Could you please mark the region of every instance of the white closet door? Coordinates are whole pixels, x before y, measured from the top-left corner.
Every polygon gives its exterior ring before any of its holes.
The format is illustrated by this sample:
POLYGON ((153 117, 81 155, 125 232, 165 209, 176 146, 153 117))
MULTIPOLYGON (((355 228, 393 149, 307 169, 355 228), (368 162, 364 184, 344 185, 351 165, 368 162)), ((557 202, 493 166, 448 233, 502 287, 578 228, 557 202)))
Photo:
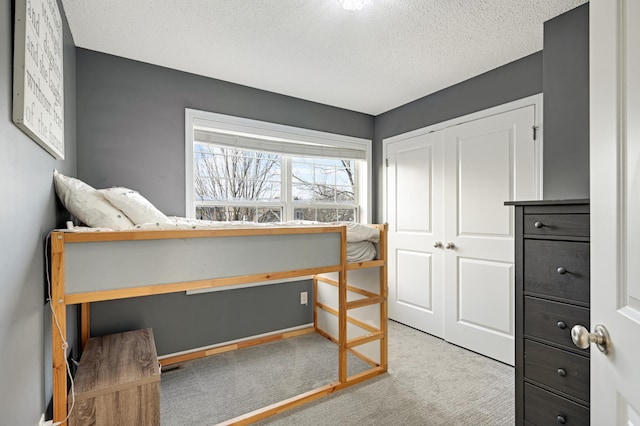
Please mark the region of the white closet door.
POLYGON ((389 225, 388 242, 389 282, 389 317, 395 320, 439 337, 443 337, 444 303, 443 249, 433 246, 442 241, 443 231, 443 163, 442 147, 443 135, 441 131, 400 140, 387 146, 387 218, 389 225))
POLYGON ((528 200, 536 198, 535 149, 532 128, 535 122, 534 107, 529 106, 445 129, 444 145, 445 159, 445 230, 444 234, 445 252, 445 340, 509 364, 514 365, 514 232, 512 207, 503 206, 506 200, 528 200))

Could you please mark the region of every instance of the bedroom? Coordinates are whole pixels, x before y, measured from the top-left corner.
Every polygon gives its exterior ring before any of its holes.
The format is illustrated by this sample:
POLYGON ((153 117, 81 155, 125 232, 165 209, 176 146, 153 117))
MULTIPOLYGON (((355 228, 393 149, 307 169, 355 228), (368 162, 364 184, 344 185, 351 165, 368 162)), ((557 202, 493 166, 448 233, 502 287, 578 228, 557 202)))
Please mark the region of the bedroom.
MULTIPOLYGON (((2 220, 8 228, 4 235, 2 268, 4 272, 0 313, 1 362, 12 367, 2 381, 2 411, 18 424, 26 418, 28 424, 36 424, 50 397, 46 366, 50 357, 50 325, 43 306, 43 277, 42 240, 45 233, 64 222, 66 212, 60 211, 50 184, 53 167, 69 175, 82 177, 97 187, 115 184, 135 186, 169 214, 183 215, 183 184, 173 176, 183 176, 184 106, 345 134, 374 140, 374 182, 380 181, 381 143, 383 138, 542 91, 545 87, 546 56, 540 52, 440 92, 438 96, 425 98, 375 117, 209 79, 73 47, 69 39, 65 39, 65 65, 67 152, 65 161, 55 161, 11 124, 11 54, 12 2, 3 2, 2 15, 2 110, 4 119, 1 126, 3 198, 11 201, 2 208, 2 220), (102 118, 86 107, 99 99, 105 103, 112 121, 99 146, 93 146, 87 131, 102 118), (126 143, 133 138, 147 141, 147 146, 139 151, 126 143), (110 87, 108 94, 101 88, 110 87)), ((550 149, 545 151, 545 194, 552 198, 578 198, 588 196, 588 154, 584 135, 560 135, 553 146, 545 133, 550 149), (573 155, 579 153, 586 157, 576 162, 573 155)), ((373 196, 374 218, 381 218, 382 204, 379 184, 373 196)), ((545 112, 550 113, 549 97, 553 93, 545 93, 545 112)), ((250 310, 252 304, 251 295, 240 302, 250 310)), ((564 131, 581 130, 572 126, 564 131)), ((560 114, 567 108, 562 104, 560 114)))

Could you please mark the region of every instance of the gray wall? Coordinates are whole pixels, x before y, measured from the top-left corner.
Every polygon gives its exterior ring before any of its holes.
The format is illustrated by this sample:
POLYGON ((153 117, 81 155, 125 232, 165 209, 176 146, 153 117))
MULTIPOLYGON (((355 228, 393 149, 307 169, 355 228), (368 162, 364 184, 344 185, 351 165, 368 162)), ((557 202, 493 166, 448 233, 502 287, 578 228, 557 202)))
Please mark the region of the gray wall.
MULTIPOLYGON (((367 115, 332 107, 83 49, 77 49, 78 132, 78 177, 97 188, 122 185, 139 191, 166 214, 185 216, 184 108, 191 108, 357 137, 372 139, 374 117, 367 115)), ((92 305, 92 333, 98 335, 141 327, 152 327, 159 353, 164 354, 212 344, 312 322, 312 307, 299 305, 299 292, 312 290, 310 282, 304 281, 256 288, 241 289, 187 296, 183 293, 144 298, 96 303, 92 305)))
POLYGON ((371 116, 183 72, 77 48, 78 100, 78 137, 81 142, 78 147, 78 176, 95 187, 120 185, 130 187, 140 192, 166 214, 184 216, 185 210, 184 108, 191 108, 357 137, 373 139, 373 116, 371 116))
MULTIPOLYGON (((375 117, 375 142, 374 159, 377 187, 378 200, 377 202, 379 217, 375 220, 380 221, 382 217, 382 188, 384 175, 382 165, 382 139, 424 127, 522 98, 542 92, 542 75, 543 55, 541 51, 513 62, 390 111, 375 117)), ((543 105, 546 109, 546 97, 543 105)))
POLYGON ((569 198, 589 198, 589 7, 587 3, 546 22, 544 28, 543 86, 544 94, 544 199, 569 198))
POLYGON ((92 320, 91 325, 92 334, 100 335, 149 327, 153 328, 158 354, 167 354, 214 344, 226 342, 247 336, 257 335, 313 322, 313 314, 311 305, 300 305, 300 292, 306 291, 310 296, 313 292, 312 280, 301 281, 192 295, 178 294, 168 294, 152 296, 141 299, 137 298, 94 303, 91 307, 92 320))
MULTIPOLYGON (((0 237, 2 277, 0 281, 0 365, 4 366, 0 383, 0 423, 8 425, 36 425, 51 399, 51 314, 45 302, 45 286, 44 243, 47 233, 52 229, 63 224, 67 218, 54 194, 52 179, 54 167, 65 174, 74 174, 76 169, 75 110, 75 49, 65 18, 64 49, 65 128, 66 160, 58 162, 12 123, 13 1, 1 0, 0 5, 0 182, 0 222, 4 225, 0 237)), ((73 345, 75 333, 75 309, 70 309, 70 341, 73 345)))

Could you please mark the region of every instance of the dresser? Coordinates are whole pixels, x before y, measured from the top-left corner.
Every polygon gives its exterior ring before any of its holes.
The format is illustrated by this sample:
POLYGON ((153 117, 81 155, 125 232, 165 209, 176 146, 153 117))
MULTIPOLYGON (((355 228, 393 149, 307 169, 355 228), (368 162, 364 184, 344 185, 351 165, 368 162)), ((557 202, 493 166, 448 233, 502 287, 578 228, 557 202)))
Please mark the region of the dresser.
POLYGON ((516 425, 589 425, 590 372, 589 349, 580 349, 573 344, 570 333, 573 325, 583 325, 590 330, 589 209, 589 200, 567 200, 545 201, 509 202, 504 204, 514 206, 515 213, 515 383, 516 425))
POLYGON ((75 378, 75 403, 72 411, 72 394, 68 399, 70 413, 69 426, 99 425, 135 425, 160 426, 160 372, 152 329, 143 329, 91 338, 85 346, 75 378))

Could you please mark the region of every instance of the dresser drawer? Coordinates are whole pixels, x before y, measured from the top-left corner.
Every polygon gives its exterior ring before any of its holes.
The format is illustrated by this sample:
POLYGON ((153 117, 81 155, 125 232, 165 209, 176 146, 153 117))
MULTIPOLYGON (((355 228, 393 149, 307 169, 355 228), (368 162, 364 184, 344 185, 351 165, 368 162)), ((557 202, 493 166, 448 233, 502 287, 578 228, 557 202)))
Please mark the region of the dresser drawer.
POLYGON ((589 349, 579 349, 573 344, 570 334, 571 328, 575 325, 583 325, 590 330, 590 314, 589 309, 557 302, 539 299, 538 298, 526 296, 524 299, 524 332, 525 336, 534 337, 563 346, 571 350, 589 355, 589 349))
POLYGON ((524 291, 535 293, 588 304, 590 299, 589 243, 583 242, 575 242, 536 240, 524 240, 524 291))
POLYGON ((585 214, 541 214, 539 215, 524 215, 524 219, 523 228, 524 234, 539 235, 545 236, 549 235, 558 236, 576 236, 587 237, 590 235, 589 230, 589 215, 585 214))
POLYGON ((557 424, 585 426, 590 424, 589 409, 586 407, 525 382, 524 387, 524 414, 525 420, 535 425, 543 426, 557 424))
POLYGON ((580 355, 529 340, 525 340, 524 344, 525 364, 524 373, 525 377, 587 402, 589 402, 590 384, 589 359, 580 355))

